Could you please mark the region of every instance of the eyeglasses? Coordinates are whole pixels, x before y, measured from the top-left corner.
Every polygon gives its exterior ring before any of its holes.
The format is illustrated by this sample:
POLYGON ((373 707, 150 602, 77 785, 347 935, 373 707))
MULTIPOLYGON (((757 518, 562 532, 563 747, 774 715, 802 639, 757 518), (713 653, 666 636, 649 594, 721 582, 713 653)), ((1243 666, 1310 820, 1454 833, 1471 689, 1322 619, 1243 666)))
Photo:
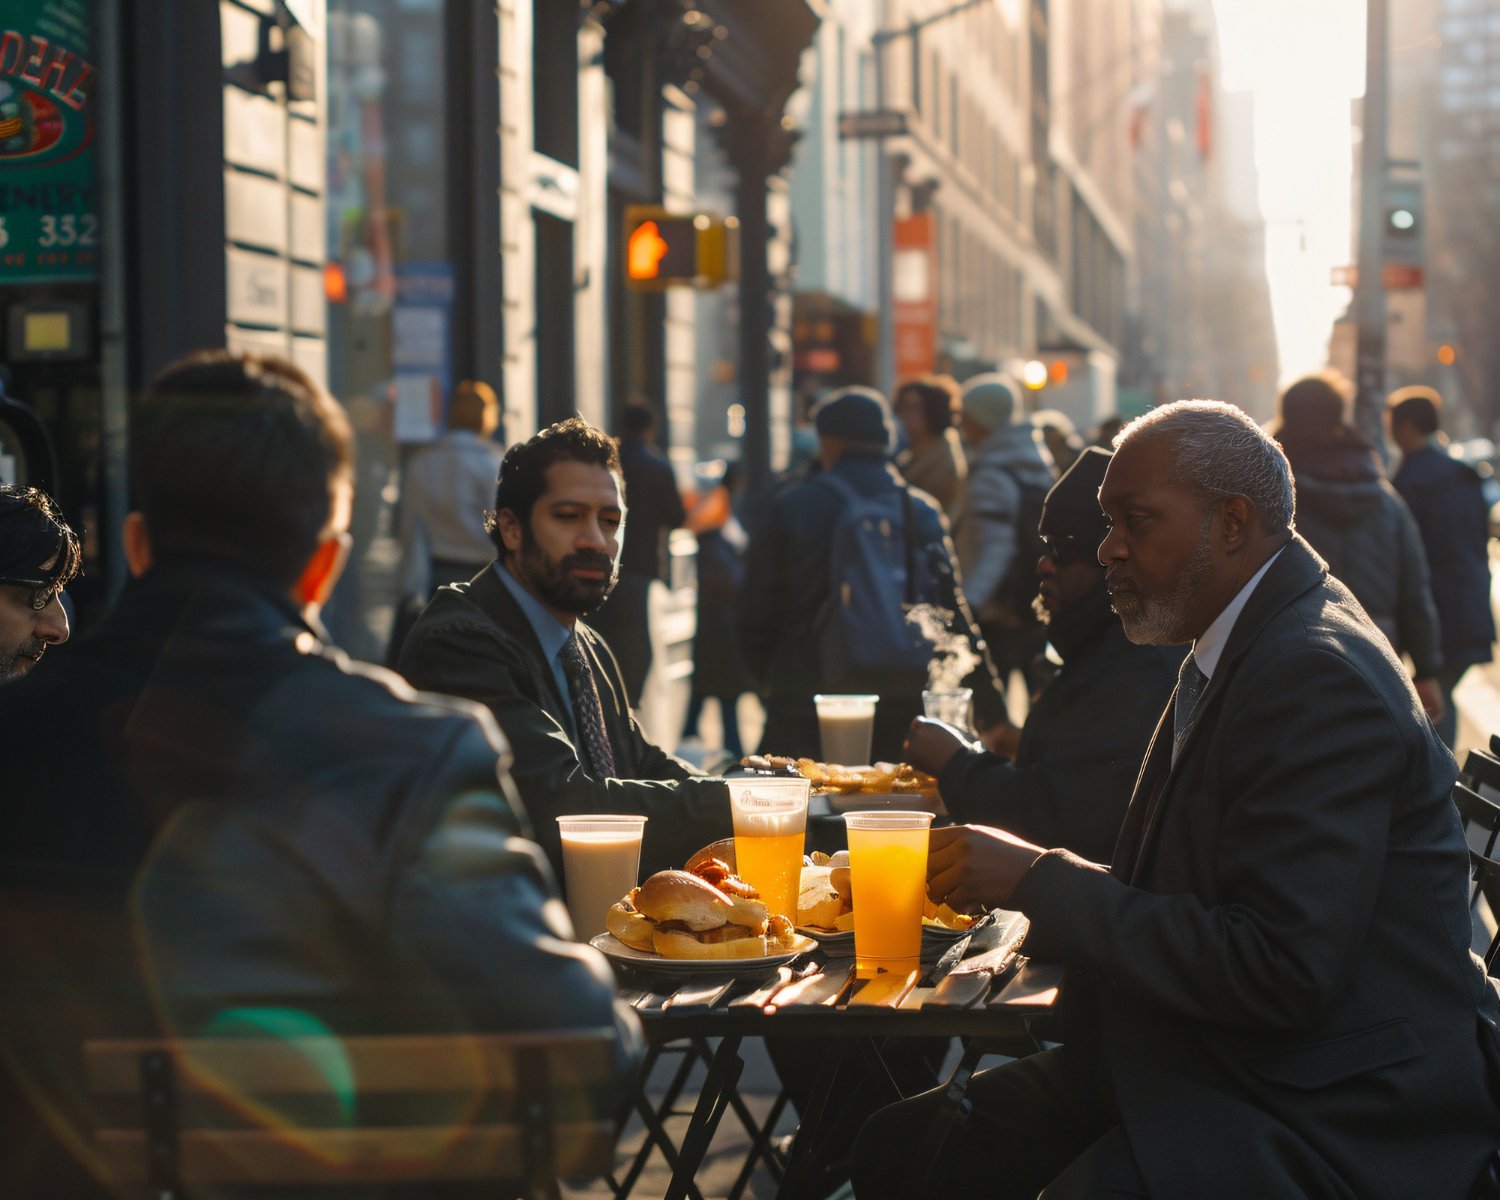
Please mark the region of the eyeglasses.
POLYGON ((0 585, 12 586, 30 590, 29 605, 35 611, 44 610, 63 589, 54 582, 32 578, 0 577, 0 585))
POLYGON ((1097 544, 1090 539, 1073 536, 1049 536, 1043 535, 1041 540, 1045 554, 1055 566, 1061 567, 1076 563, 1087 562, 1097 565, 1097 544))

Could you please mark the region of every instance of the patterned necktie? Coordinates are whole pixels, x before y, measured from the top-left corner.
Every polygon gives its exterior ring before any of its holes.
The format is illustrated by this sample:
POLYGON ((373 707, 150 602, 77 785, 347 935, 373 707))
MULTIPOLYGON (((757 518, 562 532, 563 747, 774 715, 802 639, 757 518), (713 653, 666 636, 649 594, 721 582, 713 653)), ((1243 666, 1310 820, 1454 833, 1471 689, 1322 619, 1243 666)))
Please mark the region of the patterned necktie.
POLYGON ((602 779, 616 776, 616 766, 604 722, 601 704, 592 669, 576 633, 570 636, 560 652, 561 663, 571 692, 575 721, 594 775, 602 779))
POLYGON ((1209 680, 1197 666, 1191 651, 1184 660, 1180 673, 1174 706, 1174 734, 1172 759, 1175 765, 1181 746, 1192 726, 1196 708, 1209 680))

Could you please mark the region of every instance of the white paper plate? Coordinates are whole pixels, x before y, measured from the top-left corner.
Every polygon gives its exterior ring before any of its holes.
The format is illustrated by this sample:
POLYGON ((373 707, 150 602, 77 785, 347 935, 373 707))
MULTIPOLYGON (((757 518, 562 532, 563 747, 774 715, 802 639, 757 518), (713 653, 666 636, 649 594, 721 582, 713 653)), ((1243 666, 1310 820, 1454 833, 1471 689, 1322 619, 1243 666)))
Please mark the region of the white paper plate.
POLYGON ((675 959, 636 949, 627 945, 607 932, 591 938, 589 944, 612 960, 627 966, 659 972, 687 974, 718 974, 737 977, 759 974, 788 962, 817 945, 812 937, 800 936, 791 950, 756 958, 742 959, 675 959))

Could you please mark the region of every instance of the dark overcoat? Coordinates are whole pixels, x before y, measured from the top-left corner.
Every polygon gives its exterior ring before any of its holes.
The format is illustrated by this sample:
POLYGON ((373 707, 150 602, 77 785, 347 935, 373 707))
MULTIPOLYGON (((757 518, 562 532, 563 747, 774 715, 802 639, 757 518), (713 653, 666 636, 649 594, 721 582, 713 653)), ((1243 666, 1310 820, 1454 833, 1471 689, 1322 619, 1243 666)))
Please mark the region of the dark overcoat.
POLYGON ((1457 772, 1388 644, 1305 542, 1295 537, 1270 567, 1238 619, 1174 767, 1170 705, 1141 771, 1111 870, 1054 850, 1034 864, 1013 899, 1032 920, 1027 952, 1067 963, 1079 1045, 1096 1039, 1134 1155, 1154 1196, 1465 1197, 1500 1138, 1500 1118, 1483 1051, 1492 1038, 1497 996, 1470 948, 1465 845, 1449 792, 1457 772))

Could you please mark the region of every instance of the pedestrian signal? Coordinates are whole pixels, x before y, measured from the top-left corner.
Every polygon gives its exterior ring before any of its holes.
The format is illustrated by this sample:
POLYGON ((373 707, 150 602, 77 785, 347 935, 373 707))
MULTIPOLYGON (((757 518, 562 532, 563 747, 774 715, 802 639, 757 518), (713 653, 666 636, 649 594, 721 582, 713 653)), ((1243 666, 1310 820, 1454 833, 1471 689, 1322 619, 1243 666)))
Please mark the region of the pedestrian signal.
POLYGON ((627 285, 634 290, 662 290, 674 286, 712 287, 737 276, 737 222, 734 218, 720 219, 701 213, 688 214, 672 213, 659 206, 628 206, 624 231, 625 274, 627 285))

